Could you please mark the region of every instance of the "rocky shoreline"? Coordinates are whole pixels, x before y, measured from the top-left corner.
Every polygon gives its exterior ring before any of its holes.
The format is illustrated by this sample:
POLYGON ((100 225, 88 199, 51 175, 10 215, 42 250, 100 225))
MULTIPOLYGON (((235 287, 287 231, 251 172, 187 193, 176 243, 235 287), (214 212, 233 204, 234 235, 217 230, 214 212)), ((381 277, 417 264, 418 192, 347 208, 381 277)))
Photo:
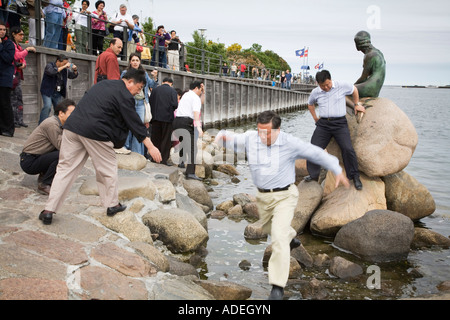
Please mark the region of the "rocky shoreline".
MULTIPOLYGON (((252 299, 252 290, 244 285, 227 281, 200 280, 197 267, 208 253, 205 246, 209 238, 207 219, 236 218, 249 220, 243 236, 248 240, 265 238, 257 221, 258 216, 253 195, 236 192, 234 198, 214 206, 209 192, 217 183, 231 183, 232 179, 239 179, 239 174, 232 164, 223 163, 224 150, 212 142, 212 137, 207 134, 201 143, 203 165, 197 167, 197 175, 205 178, 209 185, 198 181, 185 180, 181 169, 152 163, 138 154, 118 155, 119 175, 119 198, 128 206, 127 210, 112 217, 107 217, 105 209, 101 207, 95 180, 95 172, 89 160, 74 184, 62 210, 55 215, 51 225, 45 227, 37 217, 44 206, 47 197, 36 192, 38 178, 22 172, 18 159, 25 139, 32 132, 31 128, 18 128, 14 138, 0 137, 0 199, 2 204, 0 210, 0 300, 50 299, 61 300, 95 299, 110 300, 122 299, 129 300, 239 300, 252 299)), ((413 248, 449 248, 450 239, 426 229, 414 227, 413 222, 432 213, 434 203, 427 190, 411 177, 402 171, 413 151, 406 151, 402 142, 402 153, 391 144, 383 149, 394 148, 389 152, 378 152, 377 158, 355 140, 355 150, 368 160, 361 159, 364 191, 333 189, 333 176, 324 173, 324 183, 300 181, 305 174, 304 162, 298 160, 297 171, 300 199, 292 225, 300 234, 307 229, 316 234, 334 239, 333 245, 374 265, 388 261, 404 259, 413 248), (391 152, 396 154, 396 163, 378 158, 391 152)), ((289 286, 299 288, 304 299, 330 299, 328 280, 306 275, 313 268, 329 273, 329 278, 345 281, 361 281, 366 285, 365 265, 353 262, 344 254, 330 257, 305 243, 292 252, 289 286)), ((423 299, 450 299, 450 281, 443 281, 438 288, 440 293, 423 299)), ((349 122, 353 125, 352 138, 363 135, 355 122, 349 122)), ((263 255, 261 265, 266 264, 271 253, 269 245, 263 255)), ((375 121, 367 113, 364 120, 373 126, 375 121)), ((241 262, 240 269, 246 270, 245 260, 241 262)), ((226 154, 227 159, 234 159, 234 155, 226 154)), ((383 141, 388 139, 378 137, 373 138, 383 141)), ((330 145, 329 153, 335 152, 330 145)), ((410 149, 415 147, 413 140, 410 149)))

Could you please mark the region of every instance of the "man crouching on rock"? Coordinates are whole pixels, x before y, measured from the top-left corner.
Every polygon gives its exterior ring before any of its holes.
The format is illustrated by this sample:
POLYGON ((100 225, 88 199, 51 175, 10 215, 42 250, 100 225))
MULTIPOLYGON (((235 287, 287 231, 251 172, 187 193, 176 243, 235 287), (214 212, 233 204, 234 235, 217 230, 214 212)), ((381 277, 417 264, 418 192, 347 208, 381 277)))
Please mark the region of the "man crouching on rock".
POLYGON ((40 213, 39 218, 45 224, 51 224, 53 216, 61 207, 80 171, 89 157, 94 165, 99 193, 103 206, 107 208, 107 215, 112 216, 126 209, 124 205, 120 204, 118 198, 118 186, 117 161, 114 148, 119 148, 123 146, 130 130, 136 138, 146 146, 152 158, 159 163, 161 159, 161 154, 146 135, 146 128, 136 112, 134 95, 140 93, 145 83, 145 71, 130 68, 121 80, 104 80, 93 86, 83 97, 64 125, 63 134, 57 171, 51 187, 49 197, 44 210, 40 213))
POLYGON ((337 158, 327 153, 321 148, 314 146, 280 130, 281 118, 275 113, 271 111, 265 111, 257 116, 257 131, 251 131, 241 134, 235 134, 221 130, 216 137, 216 144, 221 140, 225 140, 227 146, 234 147, 236 152, 245 151, 253 181, 258 190, 256 198, 258 210, 263 227, 263 231, 272 236, 272 254, 268 264, 269 282, 273 287, 269 297, 270 300, 279 300, 283 298, 285 286, 289 277, 290 255, 290 250, 299 246, 301 242, 295 238, 296 234, 295 230, 290 226, 298 200, 298 189, 295 183, 295 160, 302 158, 321 165, 336 174, 336 188, 340 183, 349 188, 349 181, 343 174, 337 158))

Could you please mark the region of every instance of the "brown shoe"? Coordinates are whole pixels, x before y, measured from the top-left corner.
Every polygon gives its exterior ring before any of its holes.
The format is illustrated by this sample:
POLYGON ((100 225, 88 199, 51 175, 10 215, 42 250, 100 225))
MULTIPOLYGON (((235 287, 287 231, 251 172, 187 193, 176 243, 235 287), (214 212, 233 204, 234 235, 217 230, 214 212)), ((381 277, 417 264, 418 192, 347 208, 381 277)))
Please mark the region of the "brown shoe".
POLYGON ((51 186, 46 184, 40 183, 38 185, 38 192, 45 195, 49 195, 51 187, 51 186))

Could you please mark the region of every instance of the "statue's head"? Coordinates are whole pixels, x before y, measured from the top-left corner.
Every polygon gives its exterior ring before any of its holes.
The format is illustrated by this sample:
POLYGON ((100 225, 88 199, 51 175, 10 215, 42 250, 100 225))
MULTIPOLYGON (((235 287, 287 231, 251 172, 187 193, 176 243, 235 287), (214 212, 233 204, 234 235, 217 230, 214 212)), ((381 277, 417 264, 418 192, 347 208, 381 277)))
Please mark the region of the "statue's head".
POLYGON ((357 50, 360 51, 364 52, 365 50, 366 49, 371 47, 371 42, 370 35, 368 32, 364 31, 360 31, 355 35, 354 39, 356 47, 357 50))

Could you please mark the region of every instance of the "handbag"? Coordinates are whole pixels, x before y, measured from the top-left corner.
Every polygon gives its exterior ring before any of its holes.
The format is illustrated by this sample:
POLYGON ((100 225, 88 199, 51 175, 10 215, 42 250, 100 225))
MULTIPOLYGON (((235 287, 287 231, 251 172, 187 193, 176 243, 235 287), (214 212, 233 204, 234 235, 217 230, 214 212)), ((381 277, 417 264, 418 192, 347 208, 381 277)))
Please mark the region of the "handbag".
POLYGON ((144 99, 145 112, 144 117, 144 123, 148 123, 152 120, 152 116, 150 106, 146 99, 144 99))

